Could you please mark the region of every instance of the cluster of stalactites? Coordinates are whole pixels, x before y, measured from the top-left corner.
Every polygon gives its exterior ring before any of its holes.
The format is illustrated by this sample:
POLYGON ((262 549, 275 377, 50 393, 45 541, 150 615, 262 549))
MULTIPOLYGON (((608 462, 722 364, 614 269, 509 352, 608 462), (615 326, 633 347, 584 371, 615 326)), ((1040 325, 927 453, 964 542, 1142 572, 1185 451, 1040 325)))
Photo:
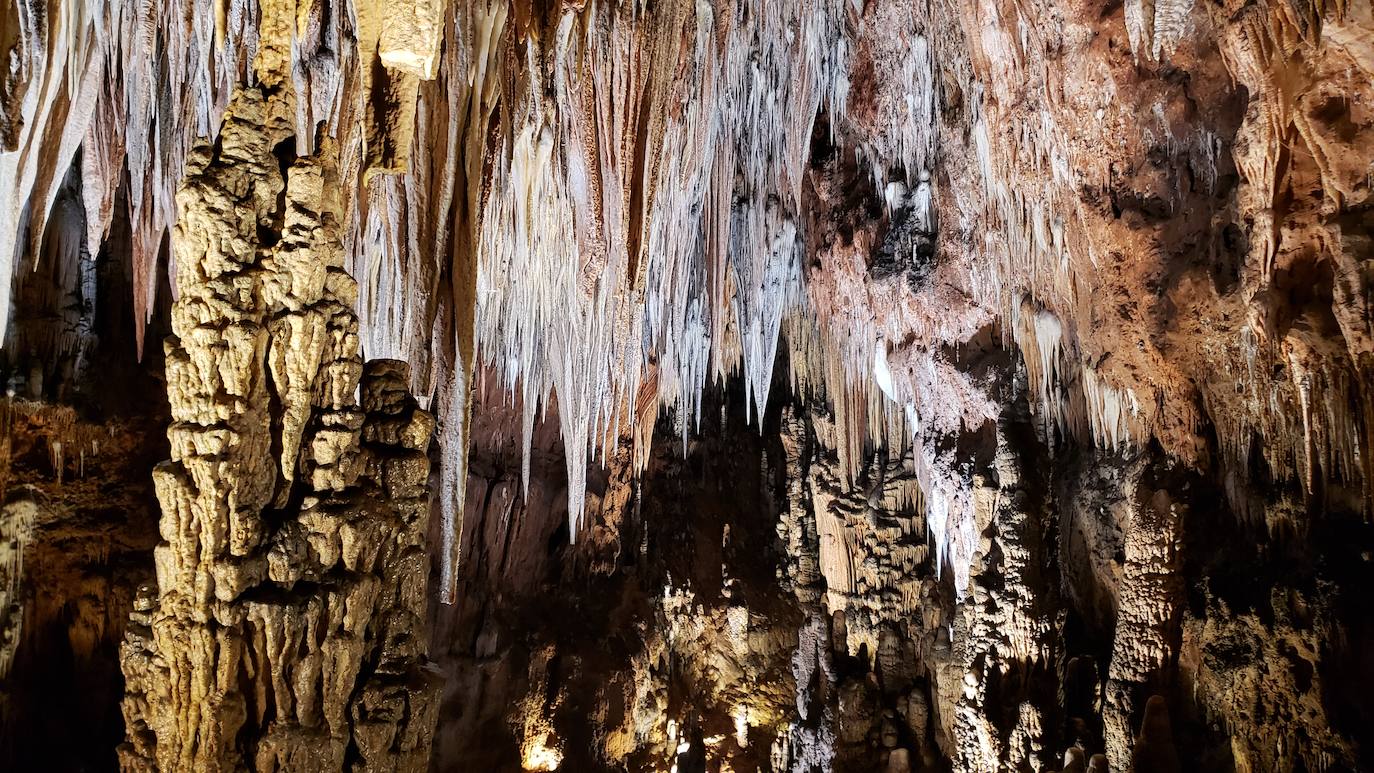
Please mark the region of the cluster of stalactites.
MULTIPOLYGON (((0 181, 0 274, 8 278, 24 256, 37 250, 64 177, 79 155, 82 202, 86 211, 85 252, 96 255, 115 215, 116 200, 124 202, 120 215, 129 221, 135 290, 134 305, 139 338, 152 310, 159 279, 157 267, 166 232, 176 217, 174 190, 181 179, 189 149, 196 138, 214 133, 235 83, 243 78, 257 45, 257 4, 246 0, 221 4, 198 0, 188 12, 179 4, 144 2, 102 2, 22 0, 6 8, 0 54, 14 64, 0 79, 0 181), (217 38, 215 9, 222 11, 217 38)), ((9 306, 10 281, 0 282, 0 305, 9 306)))
MULTIPOLYGON (((195 137, 216 135, 228 96, 248 84, 288 94, 297 153, 311 153, 322 137, 337 141, 346 265, 359 279, 364 351, 412 361, 416 389, 433 396, 441 417, 444 531, 450 544, 444 587, 451 589, 464 487, 470 375, 478 352, 522 401, 527 439, 540 412, 556 401, 568 454, 571 531, 578 530, 587 459, 629 439, 643 461, 660 408, 675 410, 684 440, 700 418, 700 395, 707 385, 742 370, 754 415, 766 407, 785 319, 804 319, 802 187, 815 117, 830 114, 832 135, 846 110, 851 31, 839 0, 713 6, 681 0, 645 8, 636 3, 592 3, 542 19, 511 17, 507 2, 357 3, 305 8, 290 0, 193 3, 185 13, 135 6, 53 3, 31 0, 19 10, 38 22, 16 46, 26 67, 7 83, 25 119, 6 123, 7 163, 18 171, 2 232, 37 237, 58 182, 81 148, 81 193, 88 212, 89 255, 98 250, 118 200, 128 203, 139 335, 153 308, 165 233, 177 214, 172 195, 195 137), (124 176, 135 184, 117 197, 124 176)), ((881 176, 885 155, 913 175, 933 159, 931 50, 925 38, 901 75, 912 93, 880 136, 853 148, 881 176)), ((847 382, 825 390, 839 404, 868 403, 853 417, 874 425, 857 437, 885 437, 893 416, 867 378, 867 351, 824 369, 847 382)), ((17 236, 7 255, 25 249, 17 236)))
MULTIPOLYGON (((984 100, 984 89, 1006 89, 997 72, 942 94, 942 56, 937 9, 824 0, 715 4, 686 1, 566 3, 536 19, 529 4, 499 0, 306 4, 290 0, 196 0, 188 6, 25 0, 15 5, 0 42, 19 64, 0 85, 0 232, 0 273, 41 238, 62 178, 79 153, 87 248, 61 253, 96 255, 118 201, 129 210, 138 328, 151 315, 167 227, 177 217, 172 195, 195 137, 215 135, 230 94, 247 83, 292 95, 289 118, 300 155, 327 139, 337 144, 344 266, 358 279, 362 350, 412 362, 412 385, 438 412, 445 552, 443 598, 453 598, 465 482, 471 378, 479 356, 522 406, 526 453, 538 415, 555 404, 567 451, 570 528, 577 535, 588 461, 626 442, 643 463, 659 411, 674 412, 684 441, 699 419, 702 390, 741 372, 753 415, 766 407, 780 340, 787 339, 794 386, 829 402, 838 420, 834 444, 849 477, 872 444, 910 444, 939 564, 952 563, 961 587, 972 548, 972 475, 947 439, 995 419, 998 401, 939 354, 994 324, 1022 351, 1045 432, 1117 449, 1144 442, 1155 429, 1162 398, 1149 384, 1093 359, 1069 310, 1080 306, 1078 272, 1098 263, 1077 192, 1106 173, 1076 156, 1050 110, 1000 127, 1009 99, 984 100), (838 152, 851 155, 884 195, 888 209, 918 212, 933 237, 938 125, 943 99, 960 99, 989 255, 929 284, 956 286, 965 307, 956 311, 936 291, 889 292, 861 266, 851 278, 864 290, 834 299, 807 297, 802 256, 815 246, 802 200, 818 114, 838 152), (888 303, 915 310, 877 319, 876 308, 888 303)), ((1339 408, 1352 386, 1289 344, 1301 407, 1303 447, 1273 460, 1297 459, 1306 478, 1333 469, 1353 478, 1372 463, 1339 408)), ((1127 31, 1140 57, 1166 58, 1184 34, 1189 2, 1127 3, 1127 31)), ((1158 116, 1149 116, 1174 150, 1194 160, 1208 191, 1215 185, 1219 139, 1205 131, 1176 139, 1158 116)), ((992 26, 973 45, 992 61, 1018 51, 1003 20, 982 19, 992 26)), ((1227 430, 1224 438, 1249 438, 1254 416, 1227 430)))
MULTIPOLYGON (((1298 15, 1282 4, 1252 3, 1232 16, 1182 0, 1133 0, 1122 9, 1133 53, 1143 63, 1166 60, 1189 34, 1215 36, 1225 69, 1250 92, 1250 107, 1229 151, 1240 180, 1236 194, 1237 222, 1249 223, 1237 295, 1243 303, 1224 345, 1208 344, 1206 356, 1216 377, 1187 379, 1202 386, 1197 396, 1153 372, 1121 367, 1119 353, 1102 351, 1096 340, 1114 341, 1079 316, 1085 288, 1102 286, 1090 273, 1108 270, 1111 248, 1099 235, 1110 234, 1078 196, 1081 189, 1103 186, 1111 171, 1075 147, 1056 109, 1011 113, 1011 126, 993 126, 977 83, 971 116, 972 138, 987 214, 1003 244, 1004 263, 985 286, 987 303, 1001 307, 1006 337, 1022 351, 1043 433, 1119 450, 1158 438, 1172 455, 1199 455, 1199 424, 1214 425, 1220 459, 1231 477, 1245 477, 1257 460, 1276 479, 1297 481, 1309 496, 1341 485, 1361 489, 1367 515, 1374 506, 1374 400, 1365 374, 1374 340, 1368 324, 1369 284, 1354 267, 1364 260, 1365 243, 1344 215, 1367 195, 1368 157, 1357 150, 1360 135, 1313 120, 1336 89, 1363 91, 1369 79, 1341 80, 1337 73, 1367 72, 1369 11, 1339 2, 1312 2, 1298 15), (1327 308, 1297 309, 1281 275, 1309 257, 1338 277, 1327 308), (1274 202, 1299 174, 1313 174, 1319 187, 1313 197, 1290 205, 1281 229, 1274 202), (1304 171, 1282 159, 1289 145, 1301 148, 1304 171)), ((1194 189, 1210 196, 1218 192, 1224 142, 1206 127, 1171 124, 1161 103, 1138 117, 1144 137, 1157 139, 1175 167, 1195 174, 1194 189)), ((1185 189, 1176 182, 1163 194, 1171 208, 1186 208, 1185 189)), ((1015 59, 1005 38, 990 54, 1015 59)), ((1143 336, 1136 347, 1143 352, 1156 341, 1143 336)), ((1251 504, 1237 499, 1231 504, 1244 513, 1251 504)), ((1343 91, 1341 102, 1360 99, 1343 91)), ((1014 102, 1001 93, 995 104, 1014 102)))
POLYGON ((784 315, 801 301, 800 181, 815 115, 842 95, 843 68, 838 3, 820 1, 721 8, 686 2, 659 4, 650 13, 634 4, 591 4, 583 12, 566 12, 540 34, 509 40, 507 90, 495 117, 490 169, 476 237, 478 350, 525 406, 526 448, 537 410, 555 397, 566 446, 572 532, 578 528, 588 453, 604 453, 628 436, 646 444, 660 406, 676 409, 684 435, 699 418, 701 391, 741 365, 755 414, 765 407, 784 315))
MULTIPOLYGON (((192 144, 219 132, 222 114, 235 90, 249 85, 292 92, 296 151, 313 153, 321 136, 340 137, 346 147, 341 164, 345 184, 360 180, 364 165, 394 171, 404 170, 409 138, 403 107, 414 105, 417 80, 432 77, 441 40, 444 0, 385 4, 367 0, 350 3, 307 4, 292 0, 194 0, 189 3, 24 0, 11 4, 0 21, 0 55, 13 64, 0 79, 0 209, 0 274, 8 276, 41 242, 63 178, 74 164, 79 166, 81 199, 86 211, 86 252, 96 255, 116 213, 130 224, 135 321, 140 350, 145 326, 153 314, 162 273, 168 272, 166 240, 178 214, 174 194, 184 175, 192 144), (374 90, 384 92, 375 103, 400 109, 380 119, 370 107, 374 90), (372 64, 380 57, 385 75, 374 78, 372 64)), ((0 305, 8 305, 9 282, 0 282, 0 305)))

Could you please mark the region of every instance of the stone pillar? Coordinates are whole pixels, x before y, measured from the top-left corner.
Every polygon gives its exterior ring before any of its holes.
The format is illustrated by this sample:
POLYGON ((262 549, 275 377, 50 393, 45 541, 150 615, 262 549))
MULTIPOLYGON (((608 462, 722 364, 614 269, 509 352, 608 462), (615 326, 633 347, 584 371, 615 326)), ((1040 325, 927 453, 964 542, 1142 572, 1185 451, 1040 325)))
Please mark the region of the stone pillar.
POLYGON ((216 142, 196 148, 177 198, 180 215, 174 239, 178 296, 172 311, 173 334, 165 343, 172 457, 154 471, 163 543, 154 551, 158 586, 142 592, 120 655, 127 685, 123 707, 128 735, 118 754, 126 770, 425 770, 437 712, 439 679, 428 664, 425 624, 428 445, 435 421, 408 395, 405 363, 361 363, 354 305, 357 284, 342 269, 332 151, 327 146, 310 157, 294 158, 289 118, 279 99, 248 89, 234 97, 216 142))
POLYGON ((1149 687, 1166 671, 1178 634, 1178 613, 1182 600, 1183 587, 1179 572, 1182 513, 1166 492, 1156 491, 1150 501, 1136 505, 1125 534, 1125 563, 1115 635, 1103 710, 1104 742, 1111 770, 1131 770, 1133 729, 1142 720, 1137 714, 1149 687))

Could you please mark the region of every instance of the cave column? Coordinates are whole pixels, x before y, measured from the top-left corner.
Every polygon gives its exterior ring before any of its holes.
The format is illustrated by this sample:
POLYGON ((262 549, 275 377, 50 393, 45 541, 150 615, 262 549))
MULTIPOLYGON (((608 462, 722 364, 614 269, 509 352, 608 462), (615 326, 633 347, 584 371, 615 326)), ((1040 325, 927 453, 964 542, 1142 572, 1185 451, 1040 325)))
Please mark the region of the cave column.
POLYGON ((342 270, 332 148, 297 159, 284 100, 248 88, 235 95, 215 144, 196 148, 177 198, 180 215, 174 241, 178 295, 172 309, 172 336, 165 342, 172 459, 154 470, 163 542, 155 550, 157 587, 142 591, 120 656, 127 687, 123 708, 128 736, 120 751, 121 766, 130 770, 341 770, 349 759, 361 769, 425 770, 437 709, 438 678, 426 667, 425 613, 428 446, 434 423, 406 392, 409 374, 403 363, 361 364, 355 282, 342 270))
POLYGON ((1159 490, 1148 501, 1135 505, 1125 535, 1125 561, 1117 621, 1103 709, 1104 741, 1111 769, 1115 771, 1130 771, 1135 726, 1140 722, 1147 690, 1156 684, 1165 672, 1176 646, 1183 587, 1180 577, 1182 511, 1165 490, 1159 490))
POLYGON ((962 679, 954 708, 953 734, 956 758, 970 771, 994 771, 1035 765, 1046 756, 1043 739, 1054 708, 1043 700, 1056 692, 1039 688, 1052 681, 1056 672, 1053 663, 1062 626, 1060 618, 1053 613, 1055 593, 1040 568, 1044 565, 1043 506, 1028 490, 1025 461, 1009 436, 1010 419, 1006 414, 997 422, 996 482, 981 482, 974 490, 979 532, 992 534, 981 539, 969 599, 959 607, 956 653, 962 655, 962 679), (1015 716, 999 717, 999 706, 1016 706, 1015 716))

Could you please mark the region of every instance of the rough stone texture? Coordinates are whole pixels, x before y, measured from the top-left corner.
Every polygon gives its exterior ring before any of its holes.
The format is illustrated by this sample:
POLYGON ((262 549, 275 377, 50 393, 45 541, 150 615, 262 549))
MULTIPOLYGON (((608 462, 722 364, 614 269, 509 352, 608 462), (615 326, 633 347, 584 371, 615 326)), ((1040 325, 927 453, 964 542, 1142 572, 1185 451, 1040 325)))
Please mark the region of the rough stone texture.
MULTIPOLYGON (((155 474, 164 510, 158 597, 142 599, 129 647, 130 764, 284 766, 372 764, 376 754, 421 752, 425 733, 390 730, 398 701, 427 704, 428 680, 359 687, 385 655, 418 665, 424 649, 374 618, 394 581, 414 623, 424 561, 391 562, 375 540, 390 508, 422 510, 428 431, 437 429, 440 608, 431 609, 446 676, 439 762, 479 768, 771 766, 775 769, 1366 769, 1371 763, 1374 610, 1366 599, 1374 551, 1374 335, 1370 227, 1374 10, 1343 0, 636 1, 234 0, 150 4, 23 0, 0 11, 0 266, 7 384, 61 402, 101 378, 87 357, 112 297, 128 297, 136 340, 158 323, 162 263, 178 275, 167 371, 172 461, 155 474), (362 349, 412 364, 406 380, 437 417, 354 406, 362 349), (115 293, 91 279, 102 254, 131 273, 115 293), (302 636, 350 644, 299 653, 287 644, 302 636)), ((10 500, 6 565, 45 549, 26 506, 10 500)), ((26 609, 49 567, 0 582, 26 609)), ((80 517, 59 492, 47 523, 80 517)))
POLYGON ((198 148, 178 199, 178 297, 172 308, 172 336, 166 341, 172 459, 155 470, 164 542, 154 550, 158 582, 139 597, 122 653, 128 740, 119 753, 125 769, 192 770, 340 770, 421 770, 426 769, 438 705, 439 677, 428 667, 424 620, 427 584, 428 448, 434 422, 408 394, 409 369, 402 363, 378 361, 364 369, 358 351, 354 282, 342 270, 329 150, 294 160, 273 155, 291 137, 278 100, 245 90, 231 104, 217 142, 198 148))
POLYGON ((1107 682, 1104 712, 1104 731, 1108 760, 1118 770, 1129 768, 1134 718, 1139 716, 1140 688, 1159 678, 1176 649, 1179 605, 1182 589, 1178 569, 1178 559, 1182 514, 1166 492, 1158 491, 1148 501, 1135 503, 1125 535, 1124 545, 1125 561, 1122 585, 1119 597, 1116 630, 1107 682))

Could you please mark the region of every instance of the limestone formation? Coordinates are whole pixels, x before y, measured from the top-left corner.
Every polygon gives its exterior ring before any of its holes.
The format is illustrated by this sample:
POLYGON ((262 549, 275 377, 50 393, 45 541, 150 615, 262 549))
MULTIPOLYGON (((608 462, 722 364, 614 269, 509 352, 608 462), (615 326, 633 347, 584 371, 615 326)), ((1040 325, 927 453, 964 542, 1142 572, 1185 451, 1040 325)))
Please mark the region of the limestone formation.
POLYGON ((15 0, 0 9, 0 480, 0 769, 127 769, 814 770, 1338 771, 1374 768, 1374 615, 1363 591, 1374 579, 1374 10, 1368 0, 337 0, 15 0))
POLYGON ((0 614, 4 615, 0 625, 0 679, 8 674, 20 642, 23 630, 24 608, 18 597, 23 576, 23 562, 25 549, 33 536, 35 516, 33 502, 21 501, 6 506, 0 519, 0 614))
MULTIPOLYGON (((1137 502, 1125 535, 1125 563, 1111 663, 1107 676, 1104 712, 1104 734, 1109 762, 1118 770, 1130 767, 1134 720, 1141 715, 1142 688, 1156 686, 1175 647, 1181 590, 1177 565, 1182 514, 1166 492, 1162 490, 1155 493, 1148 502, 1137 502)), ((1165 707, 1164 723, 1167 730, 1167 711, 1165 707)), ((1151 712, 1147 709, 1145 715, 1148 724, 1151 712)))
POLYGON ((428 447, 434 422, 408 395, 408 367, 382 360, 364 367, 359 356, 354 281, 343 272, 330 149, 293 161, 273 154, 292 138, 273 98, 245 90, 231 102, 219 140, 196 150, 178 200, 178 297, 172 308, 173 334, 166 342, 172 459, 154 471, 161 511, 156 584, 135 602, 134 620, 122 651, 128 742, 119 749, 123 768, 155 770, 314 769, 425 770, 437 712, 438 675, 428 666, 424 623, 427 598, 428 447))

